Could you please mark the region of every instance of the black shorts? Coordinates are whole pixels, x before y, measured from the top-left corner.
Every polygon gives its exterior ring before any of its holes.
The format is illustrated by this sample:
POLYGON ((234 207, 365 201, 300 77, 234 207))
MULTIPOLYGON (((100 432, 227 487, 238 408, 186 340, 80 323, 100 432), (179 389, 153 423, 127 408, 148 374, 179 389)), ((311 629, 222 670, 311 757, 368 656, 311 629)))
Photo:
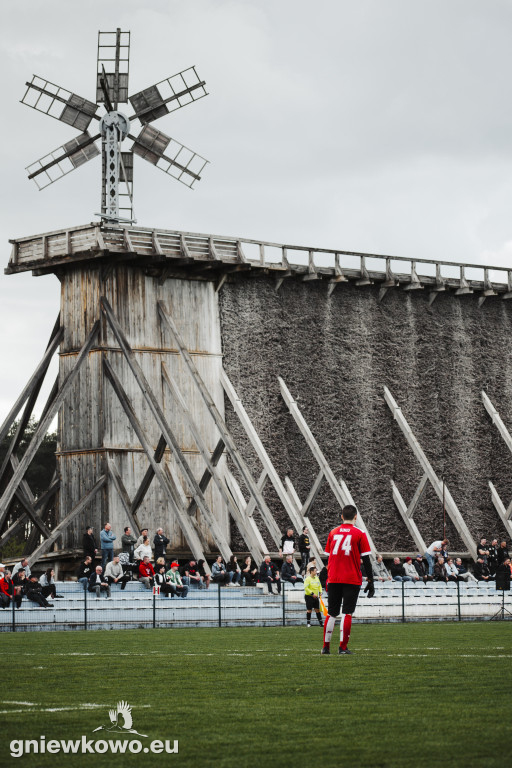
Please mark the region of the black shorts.
POLYGON ((313 609, 318 610, 320 606, 319 603, 319 599, 318 597, 314 595, 310 595, 306 594, 305 599, 306 607, 308 611, 313 610, 313 609))
POLYGON ((337 583, 329 583, 327 587, 328 597, 328 612, 330 616, 336 617, 340 614, 340 609, 343 603, 342 614, 352 614, 355 610, 360 590, 360 585, 337 583))

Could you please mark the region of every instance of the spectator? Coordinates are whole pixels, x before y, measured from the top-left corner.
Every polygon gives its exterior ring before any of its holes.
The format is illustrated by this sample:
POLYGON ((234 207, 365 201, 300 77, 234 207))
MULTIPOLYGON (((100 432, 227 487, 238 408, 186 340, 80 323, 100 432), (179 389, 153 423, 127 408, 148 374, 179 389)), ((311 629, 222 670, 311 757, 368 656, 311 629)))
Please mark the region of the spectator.
POLYGON ((481 557, 485 564, 488 564, 489 550, 487 544, 486 537, 480 539, 480 543, 477 547, 477 559, 481 557))
POLYGON ((21 595, 25 594, 25 589, 27 581, 25 571, 21 568, 17 573, 12 579, 15 589, 16 595, 21 595))
POLYGON ((286 528, 286 533, 282 536, 280 549, 279 550, 279 556, 282 557, 288 554, 293 554, 296 548, 294 535, 293 528, 286 528))
POLYGON ((304 581, 304 587, 306 607, 307 625, 309 628, 311 625, 311 617, 312 611, 314 608, 318 622, 323 628, 323 621, 320 609, 319 599, 322 593, 322 586, 317 575, 317 570, 315 566, 311 566, 307 575, 304 581))
POLYGON ((393 563, 390 568, 390 570, 393 581, 404 582, 412 581, 411 577, 406 575, 403 565, 402 565, 399 557, 395 557, 393 563))
POLYGON ((44 572, 39 579, 39 582, 42 588, 42 593, 46 598, 50 597, 51 599, 62 598, 65 596, 56 594, 56 587, 54 575, 54 569, 49 568, 44 572))
POLYGON ((30 580, 31 574, 31 570, 27 558, 22 558, 21 561, 15 564, 12 570, 12 577, 14 578, 20 570, 24 570, 26 578, 30 580))
POLYGON ((322 567, 318 573, 318 576, 324 590, 326 589, 328 573, 327 567, 326 566, 322 566, 322 567))
POLYGON ((424 555, 428 563, 428 567, 429 575, 433 577, 434 571, 434 566, 436 555, 441 553, 441 551, 445 551, 450 542, 446 539, 442 540, 437 540, 432 543, 427 549, 424 555))
POLYGON ((303 583, 303 577, 297 574, 293 560, 293 557, 290 553, 286 558, 282 566, 280 575, 281 579, 281 582, 285 582, 290 583, 293 585, 296 583, 303 583))
POLYGON ((474 574, 477 580, 480 581, 488 582, 493 580, 488 565, 484 561, 482 557, 478 557, 474 567, 474 574))
POLYGON ((136 543, 136 539, 133 533, 131 528, 128 526, 124 528, 124 532, 121 538, 122 548, 122 552, 128 554, 128 562, 133 562, 134 558, 134 551, 136 543))
POLYGON ((509 554, 506 540, 500 541, 500 546, 497 553, 497 557, 498 565, 502 563, 507 559, 511 559, 509 554))
POLYGON ((202 582, 202 578, 200 574, 195 560, 189 560, 187 564, 181 569, 182 581, 184 585, 198 589, 201 589, 203 585, 202 582))
POLYGON ((245 558, 244 562, 241 567, 241 575, 242 583, 246 586, 253 586, 257 580, 258 570, 256 565, 252 559, 250 555, 245 558))
POLYGON ((511 580, 511 575, 510 558, 506 558, 497 568, 496 575, 495 574, 496 582, 496 588, 508 591, 510 590, 511 580))
POLYGON ((155 560, 160 557, 164 557, 165 559, 166 548, 170 541, 164 534, 163 528, 158 528, 154 538, 154 554, 155 560))
POLYGON ((83 547, 84 557, 91 556, 91 562, 94 562, 95 557, 98 551, 97 547, 97 543, 95 538, 93 534, 93 526, 87 526, 85 532, 83 536, 83 547))
POLYGON ((411 557, 406 557, 405 562, 403 566, 405 575, 410 577, 410 580, 414 582, 421 581, 411 557))
POLYGON ((160 592, 165 597, 169 597, 170 594, 173 598, 176 593, 173 586, 170 582, 170 578, 166 574, 166 568, 165 564, 161 565, 158 565, 155 571, 154 580, 155 585, 159 588, 160 592))
POLYGON ((101 532, 100 537, 102 556, 102 569, 104 570, 107 562, 111 562, 113 558, 113 543, 116 537, 111 530, 111 524, 107 522, 101 532))
POLYGON ((8 608, 13 599, 17 609, 21 608, 22 595, 16 593, 16 589, 11 577, 11 572, 5 569, 3 578, 0 581, 0 608, 8 608))
POLYGON ((373 574, 375 579, 379 581, 387 581, 392 579, 384 563, 381 555, 380 554, 372 564, 372 568, 373 574))
POLYGON ((455 563, 456 567, 458 571, 458 580, 466 582, 471 581, 477 582, 477 579, 468 570, 463 564, 461 558, 456 558, 455 563))
POLYGON ((88 587, 88 591, 92 593, 96 592, 96 599, 100 598, 100 593, 104 592, 107 599, 111 599, 111 594, 110 587, 107 580, 103 575, 103 570, 101 566, 97 566, 89 578, 88 587))
POLYGON ((306 575, 307 571, 306 570, 309 559, 310 553, 310 546, 309 531, 307 526, 303 526, 301 534, 298 541, 298 547, 301 558, 299 573, 306 575))
POLYGON ((445 564, 445 570, 449 581, 457 582, 459 580, 458 575, 458 569, 455 564, 452 558, 448 558, 445 564))
POLYGON ((153 585, 155 572, 153 567, 149 560, 149 556, 144 555, 138 567, 139 580, 140 580, 146 589, 151 589, 153 585))
POLYGON ((152 558, 152 554, 153 554, 149 539, 147 535, 145 535, 141 544, 137 546, 134 552, 135 559, 142 561, 146 557, 148 558, 148 562, 152 558))
POLYGON ((498 565, 498 539, 494 538, 488 548, 489 553, 488 558, 488 564, 491 574, 495 576, 498 565))
POLYGON ((176 562, 172 562, 170 570, 166 574, 169 578, 169 583, 173 588, 177 596, 186 599, 188 592, 188 586, 183 584, 181 577, 179 573, 179 564, 176 562))
POLYGON ((241 570, 239 565, 237 561, 237 557, 235 555, 231 555, 229 562, 227 564, 226 569, 229 576, 231 586, 235 586, 240 584, 241 576, 241 570))
POLYGON ((448 582, 448 575, 446 571, 444 558, 439 556, 434 568, 434 581, 442 581, 446 583, 448 582))
POLYGON ((228 574, 224 563, 220 554, 216 559, 212 566, 212 582, 221 584, 226 584, 230 583, 230 578, 228 574))
POLYGON ((211 575, 207 573, 204 567, 205 561, 201 558, 197 563, 197 568, 202 580, 204 586, 207 590, 209 588, 211 577, 211 575))
POLYGON ((281 591, 280 576, 276 566, 272 563, 269 555, 267 555, 260 567, 259 577, 259 581, 267 584, 268 592, 273 595, 272 584, 276 583, 277 592, 279 595, 281 591))
POLYGON ((119 555, 115 555, 112 562, 108 563, 105 570, 105 578, 109 585, 121 583, 121 590, 124 590, 129 579, 129 574, 125 574, 121 564, 119 555))
POLYGON ((32 576, 29 578, 25 579, 24 592, 28 600, 35 603, 43 608, 54 607, 53 604, 49 603, 42 593, 42 588, 38 581, 36 576, 32 576))
POLYGON ((421 555, 422 554, 418 554, 414 562, 414 566, 419 577, 426 583, 433 580, 433 576, 429 575, 428 568, 421 555))
POLYGON ((77 574, 77 581, 83 585, 85 591, 88 587, 89 578, 93 572, 92 559, 90 555, 87 555, 84 560, 80 565, 77 574))
POLYGON ((138 538, 135 546, 136 548, 140 546, 143 542, 144 538, 145 537, 149 538, 148 528, 142 528, 141 530, 141 534, 138 538))
POLYGON ((0 563, 0 581, 4 576, 4 574, 6 567, 3 563, 0 563))
POLYGON ((154 567, 155 573, 159 570, 161 566, 167 567, 166 565, 165 558, 163 557, 159 557, 156 561, 154 567))

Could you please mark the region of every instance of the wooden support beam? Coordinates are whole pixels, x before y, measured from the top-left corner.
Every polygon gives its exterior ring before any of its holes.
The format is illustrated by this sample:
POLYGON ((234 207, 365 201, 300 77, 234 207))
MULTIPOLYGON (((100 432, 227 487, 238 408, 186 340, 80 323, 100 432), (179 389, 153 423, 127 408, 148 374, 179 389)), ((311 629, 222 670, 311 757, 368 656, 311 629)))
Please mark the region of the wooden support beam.
MULTIPOLYGON (((384 394, 385 400, 407 441, 433 488, 440 501, 443 501, 443 484, 436 474, 411 429, 401 410, 392 396, 388 388, 384 386, 384 394)), ((476 560, 476 545, 462 516, 448 488, 445 483, 444 488, 444 499, 446 509, 459 534, 466 545, 472 557, 476 560)))
MULTIPOLYGON (((61 483, 55 470, 50 487, 45 491, 37 501, 34 507, 35 512, 39 515, 42 522, 46 524, 52 502, 55 495, 60 487, 61 483)), ((34 526, 27 539, 24 551, 25 556, 29 554, 36 548, 40 535, 38 529, 34 526)))
POLYGON ((107 483, 107 476, 103 474, 91 489, 78 503, 71 511, 52 531, 50 537, 40 544, 33 553, 28 556, 29 565, 32 566, 42 554, 46 553, 68 526, 82 511, 92 500, 98 491, 107 483))
POLYGON ((426 550, 426 545, 415 522, 410 514, 406 504, 393 480, 391 480, 393 499, 398 510, 419 553, 423 555, 426 550))
MULTIPOLYGON (((22 479, 15 493, 25 509, 26 513, 31 521, 38 529, 41 534, 46 538, 50 535, 51 532, 36 513, 35 508, 36 501, 26 480, 22 479)), ((11 466, 15 472, 19 465, 19 461, 15 455, 11 455, 11 466)))
MULTIPOLYGON (((308 516, 304 516, 304 524, 309 528, 311 547, 310 552, 311 556, 317 558, 317 564, 322 565, 323 560, 326 556, 324 548, 319 540, 308 516)), ((285 484, 292 502, 299 512, 303 507, 300 499, 289 477, 285 475, 285 484)))
POLYGON ((344 274, 340 266, 340 254, 336 252, 335 257, 334 277, 329 280, 328 287, 328 296, 330 296, 336 286, 341 282, 348 282, 348 280, 344 274))
MULTIPOLYGON (((210 459, 212 466, 216 467, 220 460, 224 452, 225 445, 222 439, 219 440, 212 454, 210 459)), ((207 467, 204 472, 199 483, 199 485, 203 493, 206 491, 212 478, 212 475, 207 467)), ((192 499, 187 509, 188 515, 194 514, 197 508, 197 505, 194 499, 192 499)))
POLYGON ((319 492, 325 477, 323 470, 321 468, 317 476, 305 502, 301 509, 302 516, 309 515, 309 512, 319 492))
POLYGON ((360 256, 360 279, 355 281, 356 286, 362 286, 371 285, 374 283, 371 279, 368 271, 366 267, 366 263, 365 256, 360 256))
POLYGON ((486 410, 491 418, 492 422, 497 428, 508 449, 512 454, 512 438, 508 430, 497 411, 484 390, 482 390, 481 393, 483 404, 486 410))
POLYGON ((165 254, 163 250, 159 241, 157 231, 153 229, 151 236, 152 246, 155 254, 159 256, 164 256, 165 254))
POLYGON ((488 481, 491 492, 491 497, 495 508, 508 535, 512 537, 512 522, 510 518, 510 510, 505 509, 500 497, 495 487, 491 481, 488 481))
POLYGON ((276 293, 278 292, 285 279, 288 278, 292 276, 292 271, 289 269, 284 272, 278 273, 277 273, 275 277, 275 289, 276 293))
POLYGON ((226 445, 226 449, 238 470, 250 494, 255 498, 259 510, 276 544, 280 546, 281 533, 262 495, 259 491, 253 478, 231 435, 193 360, 185 346, 172 317, 167 312, 163 301, 158 301, 158 306, 162 318, 173 335, 183 360, 211 416, 226 445))
POLYGON ((89 354, 97 335, 100 324, 97 320, 78 355, 74 365, 65 378, 54 400, 45 417, 41 419, 29 445, 0 500, 0 531, 4 522, 10 502, 29 465, 32 461, 46 433, 69 391, 80 370, 82 364, 89 354))
POLYGON ((503 294, 502 295, 502 299, 507 300, 512 299, 512 270, 508 270, 507 275, 507 291, 503 294))
POLYGON ((264 558, 269 552, 268 548, 264 541, 253 517, 247 515, 247 504, 238 483, 230 471, 226 468, 226 481, 236 506, 238 510, 238 514, 235 520, 244 539, 248 545, 253 558, 258 564, 258 568, 262 564, 264 558))
POLYGON ((226 281, 227 279, 228 273, 224 272, 220 277, 216 283, 215 288, 215 292, 218 293, 226 281))
POLYGON ((122 478, 113 458, 107 455, 107 463, 109 475, 119 495, 132 529, 140 536, 141 528, 137 516, 132 511, 132 504, 122 478))
MULTIPOLYGON (((139 487, 136 493, 131 506, 131 514, 135 516, 135 514, 142 503, 154 477, 154 472, 151 465, 149 466, 139 487)), ((165 449, 167 445, 165 438, 161 436, 158 443, 153 457, 156 463, 160 463, 164 455, 165 449)))
MULTIPOLYGON (((337 501, 341 508, 349 504, 353 504, 356 508, 351 495, 347 493, 348 490, 339 483, 304 418, 299 409, 297 404, 292 397, 283 379, 279 376, 278 379, 282 396, 290 412, 324 475, 337 501)), ((375 551, 375 546, 360 514, 358 510, 358 526, 366 532, 371 549, 375 551)))
POLYGON ((460 279, 459 288, 455 291, 455 295, 463 295, 472 294, 473 290, 470 287, 468 282, 465 277, 465 268, 461 264, 460 269, 460 279))
POLYGON ((405 291, 418 290, 424 287, 418 277, 416 270, 416 264, 413 260, 411 263, 411 276, 410 283, 404 286, 403 290, 405 291))

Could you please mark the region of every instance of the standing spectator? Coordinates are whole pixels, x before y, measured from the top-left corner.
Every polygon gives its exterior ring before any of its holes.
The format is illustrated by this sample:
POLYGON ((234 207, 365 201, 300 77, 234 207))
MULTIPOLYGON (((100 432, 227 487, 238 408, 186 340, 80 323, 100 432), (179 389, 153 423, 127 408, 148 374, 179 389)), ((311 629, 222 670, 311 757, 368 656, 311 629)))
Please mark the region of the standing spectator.
POLYGON ((448 582, 448 575, 446 571, 444 559, 443 557, 438 557, 437 561, 434 567, 434 581, 439 582, 437 581, 442 581, 446 583, 448 582))
POLYGON ((445 565, 445 570, 449 581, 453 581, 455 582, 459 581, 459 576, 458 569, 455 564, 452 558, 448 558, 445 565))
POLYGON ((152 565, 149 560, 149 556, 145 555, 139 564, 138 571, 139 579, 142 583, 146 589, 150 589, 153 585, 154 579, 154 570, 152 565))
POLYGON ((93 563, 98 551, 96 539, 93 534, 93 526, 87 526, 85 532, 83 536, 83 547, 84 557, 91 556, 91 561, 93 563))
POLYGON ((21 561, 15 564, 12 570, 12 577, 14 578, 20 570, 24 570, 26 578, 30 580, 31 574, 31 570, 27 558, 22 558, 21 561))
POLYGON ((402 565, 399 557, 395 557, 393 563, 390 568, 390 570, 393 581, 403 582, 412 581, 411 577, 406 575, 403 565, 402 565))
POLYGON ((272 584, 276 583, 277 593, 280 594, 281 590, 280 575, 275 565, 271 561, 271 557, 267 555, 260 567, 259 577, 259 581, 267 584, 268 592, 273 595, 272 584))
POLYGON ((142 544, 145 537, 149 538, 148 528, 145 527, 141 529, 141 533, 137 540, 135 547, 136 548, 140 546, 142 544))
POLYGON ((461 558, 456 558, 455 563, 458 573, 458 577, 459 581, 463 581, 465 582, 472 581, 477 582, 477 579, 468 570, 463 564, 461 558))
POLYGON ((136 539, 133 533, 131 528, 128 526, 124 528, 124 532, 121 538, 122 548, 122 552, 127 554, 129 562, 133 562, 134 558, 134 552, 136 543, 136 539))
POLYGON ((508 591, 510 590, 511 582, 511 576, 512 574, 510 564, 510 558, 506 558, 503 563, 498 566, 496 573, 496 588, 508 591))
POLYGON ((495 576, 498 565, 498 541, 495 537, 491 542, 491 543, 488 547, 488 564, 491 574, 495 576))
POLYGON ((307 571, 306 570, 309 559, 311 546, 310 548, 309 530, 307 526, 302 527, 302 532, 299 537, 298 544, 299 551, 301 558, 299 573, 306 575, 307 571))
POLYGON ((432 543, 427 549, 424 555, 428 563, 429 575, 433 577, 434 571, 434 566, 436 555, 441 553, 441 551, 445 551, 449 544, 449 540, 446 539, 442 540, 437 540, 432 543))
POLYGON ((282 566, 280 575, 281 579, 281 582, 285 582, 293 584, 303 582, 302 576, 298 575, 295 568, 292 555, 287 555, 285 560, 282 566))
POLYGON ((85 591, 88 587, 89 578, 93 572, 92 559, 90 555, 87 555, 84 560, 80 565, 77 574, 77 581, 83 585, 85 591))
POLYGON ((36 576, 32 576, 25 580, 25 584, 24 591, 26 596, 29 601, 33 602, 43 608, 54 607, 53 604, 49 603, 42 593, 42 588, 38 581, 36 576))
POLYGON ((477 547, 477 559, 482 558, 484 563, 488 565, 489 550, 485 536, 480 539, 480 543, 477 547))
POLYGON ((224 563, 220 554, 216 559, 212 566, 212 582, 221 584, 227 584, 230 582, 230 578, 224 563))
POLYGON ((488 582, 493 580, 488 565, 484 561, 482 557, 478 557, 474 567, 474 574, 477 580, 477 581, 481 581, 488 582))
POLYGON ((182 598, 186 598, 188 593, 188 586, 183 584, 181 577, 179 573, 179 564, 176 562, 172 562, 170 570, 166 574, 169 578, 169 583, 173 588, 177 596, 182 598))
POLYGON ((0 581, 4 576, 4 574, 6 567, 3 563, 0 563, 0 581))
POLYGON ((152 557, 152 550, 148 536, 145 535, 141 544, 137 546, 134 552, 134 555, 137 560, 142 561, 146 557, 148 558, 148 562, 152 557))
POLYGON ((375 580, 382 581, 387 581, 392 579, 383 561, 382 555, 381 557, 380 554, 372 564, 372 569, 375 580))
POLYGON ((279 550, 279 556, 282 557, 286 556, 288 554, 294 554, 296 546, 293 529, 292 527, 286 529, 286 533, 282 536, 280 549, 279 550))
POLYGON ((167 576, 165 571, 166 567, 165 565, 161 565, 156 569, 154 579, 155 585, 159 588, 161 593, 166 597, 173 596, 177 593, 174 588, 170 582, 170 577, 167 576))
POLYGON ((230 585, 235 586, 240 583, 241 577, 241 570, 239 565, 237 561, 237 557, 235 555, 231 555, 229 562, 227 564, 226 569, 229 576, 230 581, 230 585))
POLYGON ((104 570, 107 562, 111 562, 113 558, 113 543, 116 537, 111 530, 111 524, 107 522, 101 532, 100 537, 102 556, 102 569, 104 570))
POLYGON ((429 575, 427 566, 422 558, 421 554, 418 554, 414 562, 414 566, 419 577, 426 583, 433 580, 433 576, 429 575))
POLYGON ((129 574, 125 574, 121 564, 119 555, 115 555, 112 561, 107 564, 105 571, 105 577, 109 585, 121 583, 121 589, 124 590, 127 582, 130 578, 129 574))
POLYGON ((200 574, 195 560, 190 560, 181 570, 182 580, 183 584, 193 588, 201 589, 203 585, 202 584, 202 578, 200 574))
POLYGON ((164 557, 165 559, 166 548, 170 541, 164 534, 163 528, 158 528, 154 538, 154 554, 155 560, 160 557, 164 557))
POLYGON ((502 563, 507 559, 511 559, 509 554, 506 540, 500 541, 500 547, 498 548, 497 557, 498 565, 502 563))
POLYGON ((322 586, 317 575, 317 570, 315 566, 311 566, 307 575, 304 581, 304 586, 306 609, 307 623, 307 627, 311 627, 311 617, 312 611, 314 608, 318 622, 323 628, 323 621, 320 609, 319 599, 322 593, 322 586))
POLYGON ((65 596, 56 594, 56 587, 54 575, 54 569, 49 568, 45 572, 39 579, 39 582, 42 588, 42 593, 46 598, 50 597, 51 599, 62 598, 65 596))
POLYGON ((88 591, 92 593, 96 592, 96 599, 100 598, 100 593, 104 592, 107 599, 111 599, 110 587, 107 580, 103 575, 103 570, 101 566, 97 566, 89 578, 88 591))
POLYGON ((410 580, 414 582, 421 581, 411 557, 406 557, 405 562, 403 567, 405 575, 410 577, 410 580))
POLYGON ((204 567, 205 560, 201 559, 197 563, 197 568, 202 580, 204 586, 208 590, 210 583, 211 575, 207 573, 204 567))
POLYGON ((242 583, 246 586, 253 586, 257 580, 258 570, 256 565, 252 559, 250 555, 245 558, 244 562, 241 567, 241 573, 242 583))

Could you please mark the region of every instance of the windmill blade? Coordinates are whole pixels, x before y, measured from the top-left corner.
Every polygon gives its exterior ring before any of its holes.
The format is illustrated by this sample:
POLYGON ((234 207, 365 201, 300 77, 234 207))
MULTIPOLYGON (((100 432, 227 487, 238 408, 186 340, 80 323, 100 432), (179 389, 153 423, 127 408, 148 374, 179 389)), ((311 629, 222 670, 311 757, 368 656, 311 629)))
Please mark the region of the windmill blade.
POLYGON ((29 178, 34 180, 39 190, 43 189, 100 154, 99 150, 94 142, 100 137, 100 133, 92 138, 87 132, 85 132, 36 161, 27 167, 29 178))
POLYGON ((100 120, 96 113, 98 106, 92 102, 35 75, 31 81, 26 83, 27 90, 20 102, 82 131, 86 131, 93 118, 100 120))
POLYGON ((133 141, 132 151, 177 180, 192 188, 194 183, 200 180, 200 175, 208 161, 196 153, 151 126, 145 125, 138 137, 129 136, 133 141))
POLYGON ((194 67, 190 67, 152 86, 129 97, 130 102, 136 113, 129 119, 138 118, 143 125, 147 124, 166 114, 177 110, 207 95, 205 88, 205 81, 200 80, 194 67))
POLYGON ((128 89, 130 42, 130 32, 122 32, 119 28, 114 32, 98 32, 97 78, 97 85, 96 100, 99 104, 105 101, 104 89, 100 83, 104 72, 106 77, 105 84, 111 99, 113 108, 117 109, 118 103, 126 103, 128 99, 128 89))

